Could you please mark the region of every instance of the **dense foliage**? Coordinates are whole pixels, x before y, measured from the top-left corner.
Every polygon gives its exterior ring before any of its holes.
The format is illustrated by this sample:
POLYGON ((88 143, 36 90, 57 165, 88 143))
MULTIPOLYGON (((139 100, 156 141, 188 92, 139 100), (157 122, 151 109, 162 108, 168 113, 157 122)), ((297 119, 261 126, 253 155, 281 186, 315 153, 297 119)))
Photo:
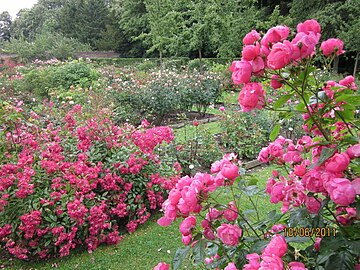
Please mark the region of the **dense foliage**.
POLYGON ((173 139, 172 129, 165 127, 149 128, 146 122, 137 128, 127 125, 122 127, 114 125, 106 113, 100 111, 96 117, 86 118, 81 105, 76 105, 68 111, 63 119, 59 119, 51 103, 46 105, 37 113, 31 110, 28 115, 20 102, 13 103, 2 102, 0 109, 1 118, 0 173, 0 246, 21 260, 37 257, 44 258, 55 255, 65 256, 76 247, 85 245, 90 252, 102 243, 115 244, 120 240, 125 231, 132 232, 149 218, 152 212, 161 205, 168 191, 177 181, 179 167, 173 167, 160 159, 154 152, 155 148, 163 143, 170 143, 173 139))

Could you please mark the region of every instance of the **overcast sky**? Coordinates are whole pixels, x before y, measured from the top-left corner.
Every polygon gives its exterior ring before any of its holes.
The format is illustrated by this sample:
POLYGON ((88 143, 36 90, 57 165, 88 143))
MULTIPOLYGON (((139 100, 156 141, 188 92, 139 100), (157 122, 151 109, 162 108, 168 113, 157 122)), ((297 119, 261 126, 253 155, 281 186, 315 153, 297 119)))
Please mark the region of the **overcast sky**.
POLYGON ((14 19, 19 10, 23 8, 31 8, 36 2, 37 4, 37 0, 0 0, 0 13, 2 13, 4 11, 8 11, 13 19, 14 19))

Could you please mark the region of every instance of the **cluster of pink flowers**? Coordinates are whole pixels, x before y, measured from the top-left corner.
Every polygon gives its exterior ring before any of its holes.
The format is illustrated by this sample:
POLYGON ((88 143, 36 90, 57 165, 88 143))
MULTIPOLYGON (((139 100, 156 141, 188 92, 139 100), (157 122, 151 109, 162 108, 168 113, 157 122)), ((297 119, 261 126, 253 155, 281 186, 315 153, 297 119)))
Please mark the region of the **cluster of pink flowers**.
MULTIPOLYGON (((265 103, 265 92, 260 82, 251 82, 252 76, 259 76, 263 75, 266 69, 277 71, 291 64, 296 66, 303 59, 315 55, 316 48, 321 36, 321 28, 319 24, 316 20, 308 20, 297 25, 297 34, 290 42, 288 39, 290 32, 288 26, 277 26, 269 29, 265 35, 261 38, 260 34, 254 29, 244 37, 243 42, 244 46, 241 60, 233 62, 230 68, 232 72, 232 78, 235 84, 244 84, 239 95, 239 103, 243 111, 246 112, 264 107, 265 103)), ((342 40, 332 38, 321 43, 321 50, 325 56, 338 55, 344 53, 342 40)), ((274 74, 272 77, 271 84, 275 90, 283 85, 279 80, 278 76, 274 74)))
MULTIPOLYGON (((48 121, 41 127, 42 119, 35 113, 30 113, 30 121, 36 124, 28 125, 25 121, 16 123, 15 127, 4 127, 7 131, 5 146, 9 160, 5 160, 0 167, 0 211, 7 213, 8 209, 18 208, 18 217, 13 220, 4 219, 0 221, 0 243, 11 253, 21 259, 26 259, 36 256, 43 258, 51 256, 56 252, 61 256, 67 256, 72 248, 85 244, 90 253, 102 243, 114 244, 121 240, 118 224, 124 225, 130 233, 150 218, 151 211, 161 206, 167 193, 179 179, 179 171, 169 166, 161 165, 164 170, 166 177, 158 169, 162 160, 154 153, 155 147, 165 142, 170 143, 173 138, 172 129, 165 127, 147 129, 143 126, 138 128, 127 125, 123 127, 116 126, 108 119, 82 119, 82 106, 77 105, 65 115, 64 125, 60 126, 48 121), (33 209, 23 208, 21 200, 27 205, 32 201, 33 209), (18 221, 18 226, 8 225, 18 221), (133 182, 135 175, 137 180, 133 182)), ((20 105, 11 107, 19 113, 23 112, 20 105)))

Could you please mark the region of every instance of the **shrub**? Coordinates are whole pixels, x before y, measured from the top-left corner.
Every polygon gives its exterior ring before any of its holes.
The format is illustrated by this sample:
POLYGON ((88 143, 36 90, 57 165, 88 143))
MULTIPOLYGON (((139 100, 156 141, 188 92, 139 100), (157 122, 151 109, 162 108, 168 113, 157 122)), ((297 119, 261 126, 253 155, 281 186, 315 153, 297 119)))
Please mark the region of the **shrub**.
POLYGON ((23 115, 21 103, 14 105, 7 104, 0 112, 4 115, 3 128, 0 132, 2 153, 5 158, 1 159, 0 172, 0 243, 3 248, 19 259, 44 258, 55 255, 66 256, 74 248, 85 244, 90 252, 102 243, 115 244, 120 240, 125 230, 132 232, 149 218, 153 210, 160 206, 170 189, 176 181, 178 172, 155 154, 154 149, 163 142, 170 143, 173 138, 171 129, 166 127, 152 128, 145 128, 146 124, 136 129, 129 125, 122 127, 117 126, 100 114, 95 118, 85 119, 82 113, 82 106, 76 105, 66 115, 64 120, 57 125, 47 119, 42 118, 34 112, 30 112, 30 118, 23 115))
POLYGON ((223 131, 221 138, 223 144, 229 152, 234 152, 238 154, 241 159, 255 159, 262 147, 265 146, 268 141, 269 135, 273 124, 270 116, 268 112, 258 111, 260 112, 246 114, 239 111, 228 112, 228 109, 220 120, 220 124, 223 131))

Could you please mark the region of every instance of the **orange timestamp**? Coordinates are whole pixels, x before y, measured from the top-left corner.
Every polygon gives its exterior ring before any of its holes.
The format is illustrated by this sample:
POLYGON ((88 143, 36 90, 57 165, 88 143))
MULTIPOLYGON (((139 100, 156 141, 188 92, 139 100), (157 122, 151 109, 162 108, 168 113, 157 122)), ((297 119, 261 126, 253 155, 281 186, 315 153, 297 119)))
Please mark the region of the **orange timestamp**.
POLYGON ((286 237, 328 237, 335 236, 336 234, 336 228, 328 227, 305 228, 303 227, 287 227, 283 230, 285 238, 286 237))

